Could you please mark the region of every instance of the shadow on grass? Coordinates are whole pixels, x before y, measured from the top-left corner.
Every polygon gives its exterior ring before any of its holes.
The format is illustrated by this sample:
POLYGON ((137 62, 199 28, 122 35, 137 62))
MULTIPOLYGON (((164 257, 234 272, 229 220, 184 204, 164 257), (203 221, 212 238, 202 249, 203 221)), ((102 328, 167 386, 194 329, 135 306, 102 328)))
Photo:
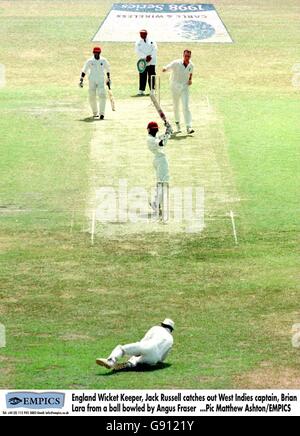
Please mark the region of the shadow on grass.
POLYGON ((181 136, 172 136, 171 140, 179 141, 183 140, 187 140, 185 139, 193 137, 192 135, 183 135, 181 136))
POLYGON ((102 377, 108 377, 116 375, 116 374, 134 372, 155 372, 161 370, 166 369, 172 366, 170 363, 160 363, 154 366, 143 364, 139 365, 134 368, 127 368, 117 371, 112 370, 111 372, 97 374, 97 376, 102 377))
POLYGON ((81 122, 91 123, 99 121, 100 120, 95 119, 92 117, 88 117, 83 119, 77 120, 81 122))
POLYGON ((149 97, 150 95, 151 94, 138 95, 140 94, 137 94, 129 96, 132 98, 138 98, 149 97))

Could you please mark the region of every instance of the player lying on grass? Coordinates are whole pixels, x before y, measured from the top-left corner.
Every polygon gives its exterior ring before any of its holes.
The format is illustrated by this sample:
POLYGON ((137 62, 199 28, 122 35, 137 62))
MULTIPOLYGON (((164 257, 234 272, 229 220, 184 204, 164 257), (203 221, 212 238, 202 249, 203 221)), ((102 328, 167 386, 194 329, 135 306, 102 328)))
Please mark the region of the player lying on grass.
POLYGON ((149 149, 154 155, 154 159, 153 164, 156 172, 157 184, 157 190, 155 200, 151 204, 152 209, 156 212, 161 208, 162 204, 162 189, 160 189, 161 184, 169 184, 169 166, 167 157, 165 153, 165 148, 169 139, 170 139, 172 132, 171 126, 167 123, 165 135, 158 135, 159 129, 157 122, 150 122, 147 127, 148 134, 147 143, 149 149))
POLYGON ((174 329, 174 322, 170 319, 166 319, 158 326, 154 326, 149 330, 141 341, 135 343, 124 345, 118 345, 107 359, 100 358, 96 360, 97 364, 108 369, 118 370, 128 368, 133 368, 140 364, 147 364, 153 366, 165 360, 173 345, 174 340, 173 339, 172 333, 174 329), (124 356, 127 356, 131 358, 126 363, 118 363, 118 360, 124 356))
POLYGON ((79 85, 82 89, 84 79, 87 73, 89 73, 89 100, 90 104, 93 114, 94 119, 100 118, 100 120, 103 120, 105 115, 106 101, 106 91, 105 87, 106 85, 110 86, 111 81, 110 74, 110 65, 106 59, 100 56, 102 51, 100 47, 95 47, 93 50, 93 57, 87 60, 84 66, 82 71, 80 80, 79 85), (99 108, 98 110, 97 95, 99 99, 99 108))

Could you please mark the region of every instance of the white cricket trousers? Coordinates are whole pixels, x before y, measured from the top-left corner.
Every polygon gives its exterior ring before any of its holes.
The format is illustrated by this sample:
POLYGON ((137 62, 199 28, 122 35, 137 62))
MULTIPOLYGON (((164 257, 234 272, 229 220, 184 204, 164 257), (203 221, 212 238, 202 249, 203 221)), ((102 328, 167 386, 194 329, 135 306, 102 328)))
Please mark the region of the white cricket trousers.
MULTIPOLYGON (((154 167, 156 171, 157 181, 157 183, 169 183, 169 166, 168 161, 166 155, 160 154, 162 155, 157 155, 154 160, 154 167)), ((163 190, 161 186, 157 186, 157 188, 155 202, 158 206, 162 204, 163 192, 163 190)))
POLYGON ((144 363, 150 365, 156 365, 160 361, 160 357, 156 342, 151 340, 146 340, 148 341, 143 341, 125 345, 119 345, 114 349, 109 358, 116 360, 116 361, 125 355, 130 357, 129 361, 134 367, 138 364, 144 363))
POLYGON ((94 115, 95 115, 99 114, 104 116, 105 114, 106 102, 106 92, 104 86, 104 84, 100 84, 93 81, 89 81, 89 100, 92 111, 94 115), (98 111, 97 95, 99 99, 99 109, 98 111))
POLYGON ((166 155, 162 154, 155 156, 153 164, 156 172, 157 182, 169 182, 169 164, 166 155))
POLYGON ((182 87, 172 86, 172 90, 173 102, 175 121, 176 123, 180 123, 180 100, 182 104, 182 108, 184 116, 185 123, 187 128, 191 128, 192 126, 192 115, 189 106, 189 95, 190 95, 188 86, 185 86, 182 90, 182 87))

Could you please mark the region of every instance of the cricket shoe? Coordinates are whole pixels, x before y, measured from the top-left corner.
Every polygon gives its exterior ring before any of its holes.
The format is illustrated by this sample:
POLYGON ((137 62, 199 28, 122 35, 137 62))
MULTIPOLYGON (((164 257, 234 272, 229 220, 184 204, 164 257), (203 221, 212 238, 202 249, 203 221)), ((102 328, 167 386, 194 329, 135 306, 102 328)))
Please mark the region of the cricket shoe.
POLYGON ((108 369, 115 369, 115 365, 116 365, 114 360, 112 359, 104 359, 100 358, 96 360, 97 365, 102 366, 108 369))
POLYGON ((145 96, 145 92, 143 91, 139 91, 137 95, 138 96, 145 96))
POLYGON ((98 114, 94 114, 93 117, 93 119, 99 119, 99 115, 98 114))
POLYGON ((104 120, 104 115, 100 115, 100 120, 104 120))
POLYGON ((128 361, 123 363, 118 363, 114 365, 113 370, 115 371, 119 371, 125 369, 129 369, 133 367, 132 363, 128 361))
POLYGON ((154 212, 157 212, 157 205, 155 201, 151 202, 149 202, 150 207, 151 207, 154 212))
POLYGON ((187 128, 187 132, 189 135, 195 133, 195 130, 193 128, 189 127, 187 128))
POLYGON ((182 132, 181 131, 180 123, 176 122, 175 125, 176 123, 176 129, 174 133, 174 134, 178 134, 182 132))

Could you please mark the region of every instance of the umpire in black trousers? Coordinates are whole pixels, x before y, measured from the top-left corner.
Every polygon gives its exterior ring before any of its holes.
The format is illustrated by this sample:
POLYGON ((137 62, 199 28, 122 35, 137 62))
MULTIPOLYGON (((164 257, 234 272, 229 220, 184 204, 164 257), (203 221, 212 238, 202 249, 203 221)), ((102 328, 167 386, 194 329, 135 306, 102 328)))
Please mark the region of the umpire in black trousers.
POLYGON ((149 88, 150 90, 155 89, 156 63, 157 65, 157 46, 156 42, 148 37, 148 33, 145 29, 140 31, 140 39, 136 42, 135 49, 139 60, 144 59, 147 64, 146 68, 144 72, 140 73, 139 82, 139 88, 138 95, 145 95, 146 86, 148 80, 149 88))

